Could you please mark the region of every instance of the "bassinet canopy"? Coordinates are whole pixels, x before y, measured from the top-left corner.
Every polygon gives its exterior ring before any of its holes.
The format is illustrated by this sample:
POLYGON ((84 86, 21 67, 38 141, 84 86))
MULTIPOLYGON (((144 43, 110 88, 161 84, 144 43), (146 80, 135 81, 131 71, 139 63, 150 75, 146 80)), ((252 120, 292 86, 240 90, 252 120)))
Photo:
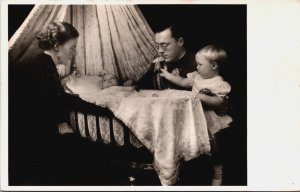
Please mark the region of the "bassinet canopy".
POLYGON ((138 79, 144 74, 152 60, 158 55, 154 45, 154 35, 147 22, 140 11, 137 5, 36 5, 21 26, 15 33, 9 41, 9 62, 13 63, 22 61, 42 51, 38 47, 38 41, 35 36, 47 27, 52 21, 65 21, 74 25, 80 34, 77 46, 77 54, 71 64, 67 64, 66 73, 69 74, 71 66, 77 66, 78 73, 89 75, 97 75, 103 70, 113 74, 123 81, 127 79, 138 79))

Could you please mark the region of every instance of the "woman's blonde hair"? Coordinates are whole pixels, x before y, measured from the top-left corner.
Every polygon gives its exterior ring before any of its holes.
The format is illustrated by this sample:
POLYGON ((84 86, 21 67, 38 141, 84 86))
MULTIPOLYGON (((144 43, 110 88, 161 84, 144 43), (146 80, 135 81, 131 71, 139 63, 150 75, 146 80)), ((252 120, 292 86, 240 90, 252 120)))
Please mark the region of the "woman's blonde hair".
POLYGON ((227 55, 226 51, 222 48, 216 45, 211 45, 213 44, 206 46, 201 49, 197 52, 196 57, 200 54, 204 54, 205 58, 210 62, 213 63, 217 63, 220 68, 224 63, 225 63, 227 59, 227 55))

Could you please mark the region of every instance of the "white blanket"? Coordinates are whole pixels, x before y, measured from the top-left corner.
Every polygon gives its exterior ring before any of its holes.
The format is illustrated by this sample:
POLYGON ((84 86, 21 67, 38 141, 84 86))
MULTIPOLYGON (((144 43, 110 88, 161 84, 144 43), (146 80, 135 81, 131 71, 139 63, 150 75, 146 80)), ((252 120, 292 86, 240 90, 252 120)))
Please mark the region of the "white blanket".
POLYGON ((77 94, 90 94, 95 93, 101 90, 102 90, 102 77, 98 76, 88 76, 85 75, 81 76, 69 76, 66 82, 65 81, 65 85, 72 93, 77 94))
POLYGON ((169 90, 158 91, 144 90, 137 92, 131 88, 127 87, 114 86, 91 94, 80 94, 80 97, 84 100, 103 107, 108 107, 114 114, 118 118, 123 121, 124 124, 129 127, 136 136, 154 155, 154 166, 163 185, 173 185, 176 181, 181 160, 187 161, 197 157, 201 154, 210 154, 210 145, 206 120, 198 94, 189 91, 169 90))

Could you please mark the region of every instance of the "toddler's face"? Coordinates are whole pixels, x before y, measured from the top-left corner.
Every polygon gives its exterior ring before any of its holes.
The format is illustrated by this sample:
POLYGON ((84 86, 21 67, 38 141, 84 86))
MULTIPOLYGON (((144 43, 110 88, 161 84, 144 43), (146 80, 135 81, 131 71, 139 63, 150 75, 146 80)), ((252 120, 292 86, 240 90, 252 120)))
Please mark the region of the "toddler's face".
POLYGON ((213 64, 209 61, 206 59, 204 55, 200 53, 201 54, 197 54, 195 58, 197 65, 197 70, 200 75, 204 78, 209 78, 213 72, 213 64))
POLYGON ((117 86, 118 85, 118 81, 116 77, 110 74, 108 74, 104 76, 103 79, 103 89, 113 86, 117 86))

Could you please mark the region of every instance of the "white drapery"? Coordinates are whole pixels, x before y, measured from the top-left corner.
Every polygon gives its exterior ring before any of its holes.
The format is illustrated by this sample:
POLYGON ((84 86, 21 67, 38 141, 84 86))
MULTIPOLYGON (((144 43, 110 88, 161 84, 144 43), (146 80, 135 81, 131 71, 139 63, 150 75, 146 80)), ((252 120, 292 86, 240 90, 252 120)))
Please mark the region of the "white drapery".
MULTIPOLYGON (((117 76, 120 80, 133 79, 138 79, 144 74, 152 60, 158 55, 154 45, 154 35, 145 19, 136 5, 36 5, 21 26, 9 41, 9 62, 12 63, 27 59, 41 51, 38 47, 38 43, 36 36, 39 32, 45 29, 53 21, 65 21, 73 24, 80 34, 77 47, 77 54, 73 61, 76 66, 79 73, 89 75, 96 75, 104 70, 117 76)), ((66 73, 70 72, 70 64, 66 68, 66 73)))

